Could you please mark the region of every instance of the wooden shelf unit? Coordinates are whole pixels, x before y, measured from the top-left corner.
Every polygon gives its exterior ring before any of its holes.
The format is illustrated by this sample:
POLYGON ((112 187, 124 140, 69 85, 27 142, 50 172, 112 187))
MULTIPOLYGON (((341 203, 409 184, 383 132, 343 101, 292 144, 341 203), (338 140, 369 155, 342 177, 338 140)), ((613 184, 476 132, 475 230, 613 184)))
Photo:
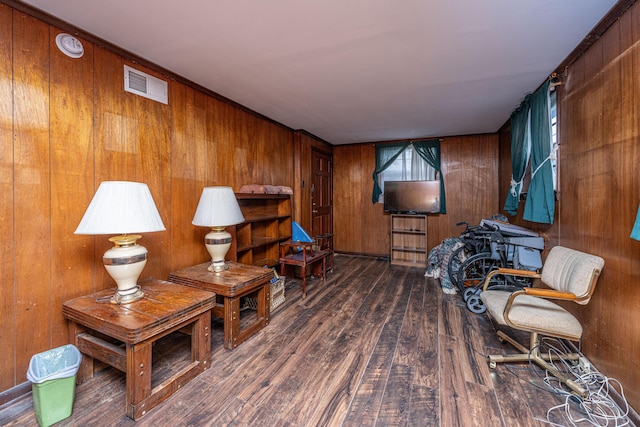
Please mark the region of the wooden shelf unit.
POLYGON ((394 265, 399 265, 419 267, 427 267, 427 215, 391 214, 390 241, 390 262, 394 265))
POLYGON ((236 197, 245 220, 242 224, 236 225, 230 232, 234 235, 233 242, 235 249, 232 247, 238 262, 250 265, 273 266, 277 264, 279 256, 279 243, 291 239, 291 232, 292 212, 290 195, 273 194, 236 193, 236 197))

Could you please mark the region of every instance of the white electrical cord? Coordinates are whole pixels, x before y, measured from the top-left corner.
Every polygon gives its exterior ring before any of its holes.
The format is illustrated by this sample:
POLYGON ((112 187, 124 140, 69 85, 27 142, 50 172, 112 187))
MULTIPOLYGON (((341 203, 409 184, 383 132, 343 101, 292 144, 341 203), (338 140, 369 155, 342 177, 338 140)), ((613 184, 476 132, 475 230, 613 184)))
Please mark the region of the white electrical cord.
POLYGON ((628 419, 629 407, 624 395, 623 387, 618 380, 609 378, 601 374, 590 364, 588 372, 582 372, 578 366, 563 358, 562 355, 570 352, 562 342, 554 340, 561 348, 554 347, 547 339, 543 339, 541 344, 549 348, 546 352, 560 360, 550 362, 554 367, 570 377, 577 383, 587 390, 587 397, 581 398, 564 388, 555 376, 546 373, 542 381, 551 389, 549 391, 565 396, 565 402, 549 409, 546 414, 547 420, 535 418, 539 421, 554 426, 567 427, 566 425, 551 421, 551 418, 564 417, 571 427, 586 426, 604 427, 611 426, 620 427, 630 425, 630 420, 628 419), (615 385, 619 388, 624 408, 620 408, 610 395, 610 390, 615 385))
POLYGON ((564 403, 551 408, 547 412, 547 420, 537 419, 554 426, 564 426, 551 421, 554 412, 563 412, 564 418, 573 426, 594 426, 598 427, 613 426, 619 427, 630 425, 628 417, 629 408, 623 393, 621 384, 617 380, 608 378, 599 373, 592 372, 576 377, 576 381, 588 386, 588 396, 584 399, 572 394, 566 394, 564 403), (621 391, 621 395, 624 401, 625 408, 620 408, 608 394, 612 383, 617 384, 621 391))

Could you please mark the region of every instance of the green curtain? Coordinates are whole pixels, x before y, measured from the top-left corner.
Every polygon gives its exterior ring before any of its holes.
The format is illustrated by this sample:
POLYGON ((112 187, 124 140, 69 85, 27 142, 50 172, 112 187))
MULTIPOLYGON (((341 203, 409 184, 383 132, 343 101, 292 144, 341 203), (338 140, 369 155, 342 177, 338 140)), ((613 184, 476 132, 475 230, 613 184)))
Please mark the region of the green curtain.
POLYGON ((382 190, 378 183, 378 178, 379 174, 389 167, 404 150, 409 146, 409 142, 404 143, 380 144, 375 145, 376 166, 373 175, 373 183, 374 181, 372 196, 372 202, 373 204, 377 203, 382 192, 382 190))
POLYGON ((529 123, 530 101, 531 95, 527 95, 520 105, 511 115, 510 121, 511 133, 511 152, 512 174, 509 193, 508 191, 504 206, 504 210, 511 215, 516 215, 518 207, 523 178, 525 175, 530 153, 529 123))
POLYGON ((446 214, 446 199, 443 175, 441 172, 441 165, 440 144, 439 140, 429 140, 427 141, 418 141, 413 143, 413 147, 420 157, 424 159, 428 164, 436 170, 437 176, 439 176, 440 182, 440 214, 446 214))
POLYGON ((555 198, 553 182, 553 174, 550 160, 551 150, 551 139, 549 109, 549 82, 547 82, 531 95, 531 112, 530 116, 531 128, 531 162, 532 176, 525 204, 523 219, 530 221, 549 224, 553 223, 555 207, 555 198))

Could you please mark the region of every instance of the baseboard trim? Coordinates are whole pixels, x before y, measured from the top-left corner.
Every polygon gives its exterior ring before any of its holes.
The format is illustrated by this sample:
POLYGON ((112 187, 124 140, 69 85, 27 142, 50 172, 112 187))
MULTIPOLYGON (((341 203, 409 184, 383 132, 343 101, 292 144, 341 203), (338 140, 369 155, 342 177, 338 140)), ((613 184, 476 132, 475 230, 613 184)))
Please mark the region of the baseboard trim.
POLYGON ((334 248, 334 254, 337 255, 341 255, 358 257, 373 258, 382 260, 386 260, 390 259, 388 255, 378 254, 372 254, 355 252, 341 251, 336 251, 334 248))
POLYGON ((25 382, 11 388, 0 393, 0 409, 6 404, 26 395, 32 391, 32 387, 30 382, 25 382))

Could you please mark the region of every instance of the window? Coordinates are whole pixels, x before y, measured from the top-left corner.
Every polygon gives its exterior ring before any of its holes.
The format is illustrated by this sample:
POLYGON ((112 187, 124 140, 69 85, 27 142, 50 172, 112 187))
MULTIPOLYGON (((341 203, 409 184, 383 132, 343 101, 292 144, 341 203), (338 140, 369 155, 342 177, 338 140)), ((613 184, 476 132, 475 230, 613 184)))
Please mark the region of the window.
POLYGON ((558 168, 556 152, 558 143, 557 136, 557 93, 547 80, 536 92, 526 96, 520 105, 511 115, 511 157, 512 175, 509 192, 503 209, 511 215, 516 215, 521 194, 526 193, 523 215, 523 219, 529 221, 549 224, 553 223, 555 212, 555 193, 557 189, 557 172, 558 168))
POLYGON ((551 151, 550 162, 552 167, 553 181, 553 185, 554 191, 557 191, 558 183, 558 167, 557 152, 558 148, 557 119, 557 92, 554 87, 552 87, 549 96, 549 101, 550 105, 549 109, 550 113, 551 139, 551 151))
MULTIPOLYGON (((436 170, 415 152, 413 145, 411 145, 406 149, 404 149, 400 155, 396 158, 390 166, 379 174, 378 179, 378 185, 384 194, 384 181, 436 180, 436 170)), ((383 193, 379 198, 379 202, 383 203, 383 193)))
MULTIPOLYGON (((550 149, 551 155, 549 156, 549 160, 551 167, 554 191, 557 191, 558 181, 557 177, 558 173, 558 163, 557 159, 558 139, 557 131, 558 127, 557 118, 557 93, 554 87, 551 87, 549 94, 549 109, 550 131, 550 149)), ((525 201, 531 179, 531 169, 528 168, 523 179, 522 189, 520 195, 520 200, 525 201)))
POLYGON ((375 154, 376 166, 372 175, 373 180, 372 203, 378 203, 382 201, 381 196, 383 192, 381 187, 385 180, 429 180, 440 179, 440 214, 446 214, 446 200, 444 180, 440 170, 441 165, 440 152, 440 139, 419 141, 377 144, 375 148, 375 154))

